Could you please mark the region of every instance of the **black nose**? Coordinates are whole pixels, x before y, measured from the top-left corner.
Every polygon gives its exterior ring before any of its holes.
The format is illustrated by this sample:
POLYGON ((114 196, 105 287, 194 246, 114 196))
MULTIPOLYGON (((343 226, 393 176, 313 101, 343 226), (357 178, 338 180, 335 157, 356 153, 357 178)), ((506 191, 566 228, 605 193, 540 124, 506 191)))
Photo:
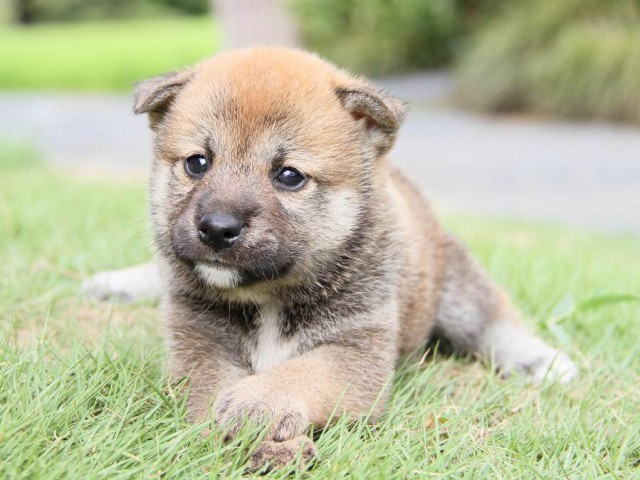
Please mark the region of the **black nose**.
POLYGON ((198 234, 201 241, 206 244, 211 246, 217 251, 230 247, 238 238, 243 228, 243 224, 241 220, 234 216, 226 214, 211 213, 203 215, 200 220, 198 226, 198 234))

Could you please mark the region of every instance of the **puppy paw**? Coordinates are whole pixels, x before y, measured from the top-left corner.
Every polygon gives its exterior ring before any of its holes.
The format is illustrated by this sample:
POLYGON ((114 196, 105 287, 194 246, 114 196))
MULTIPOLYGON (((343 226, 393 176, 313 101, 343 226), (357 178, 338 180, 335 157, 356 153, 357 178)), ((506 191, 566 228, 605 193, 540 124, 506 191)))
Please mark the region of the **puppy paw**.
POLYGON ((524 376, 533 383, 538 385, 547 380, 565 385, 575 379, 578 373, 578 369, 566 353, 559 350, 549 350, 534 356, 530 356, 525 359, 520 358, 516 361, 503 363, 499 368, 502 377, 507 378, 513 373, 518 373, 524 376))
POLYGON ((157 299, 160 295, 161 290, 160 275, 155 264, 146 264, 124 269, 100 272, 84 281, 81 287, 83 294, 88 298, 95 301, 113 301, 121 303, 133 303, 141 301, 157 299))
POLYGON ((249 470, 254 472, 265 473, 275 470, 280 470, 286 467, 302 469, 306 468, 318 455, 317 448, 311 439, 303 435, 282 442, 270 441, 264 441, 260 443, 252 455, 248 466, 249 470))
POLYGON ((483 348, 486 357, 490 358, 502 376, 507 377, 514 373, 522 374, 535 384, 539 384, 546 380, 551 380, 563 384, 569 383, 577 376, 578 370, 567 354, 550 346, 540 338, 534 335, 518 324, 504 321, 495 323, 486 333, 483 348))
POLYGON ((245 422, 255 425, 270 428, 265 439, 281 442, 297 437, 305 432, 310 423, 304 404, 292 395, 270 386, 257 376, 245 378, 236 384, 222 391, 214 405, 214 418, 217 425, 221 426, 225 433, 227 440, 234 438, 245 422))
POLYGON ((566 384, 575 379, 578 373, 578 369, 566 353, 559 350, 554 350, 541 357, 534 363, 527 366, 525 373, 534 383, 539 384, 546 380, 557 382, 561 384, 566 384))
POLYGON ((101 272, 90 277, 83 282, 81 286, 82 293, 88 298, 95 301, 104 301, 110 298, 112 295, 117 296, 117 293, 113 292, 110 272, 101 272))

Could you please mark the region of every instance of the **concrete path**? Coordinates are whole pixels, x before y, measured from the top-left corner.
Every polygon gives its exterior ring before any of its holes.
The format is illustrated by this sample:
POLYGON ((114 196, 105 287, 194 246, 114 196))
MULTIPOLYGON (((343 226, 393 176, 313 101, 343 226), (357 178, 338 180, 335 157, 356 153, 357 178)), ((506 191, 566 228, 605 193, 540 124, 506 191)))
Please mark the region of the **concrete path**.
MULTIPOLYGON (((487 117, 449 108, 444 101, 451 92, 451 82, 446 74, 429 74, 387 79, 380 82, 389 90, 414 104, 391 157, 404 167, 438 204, 451 209, 474 213, 527 218, 568 224, 579 227, 640 233, 640 129, 599 123, 586 124, 507 117, 487 117)), ((135 178, 145 175, 150 158, 150 135, 146 127, 146 118, 132 116, 130 99, 126 95, 52 94, 0 93, 0 137, 22 139, 39 147, 54 165, 82 172, 102 171, 135 178)))

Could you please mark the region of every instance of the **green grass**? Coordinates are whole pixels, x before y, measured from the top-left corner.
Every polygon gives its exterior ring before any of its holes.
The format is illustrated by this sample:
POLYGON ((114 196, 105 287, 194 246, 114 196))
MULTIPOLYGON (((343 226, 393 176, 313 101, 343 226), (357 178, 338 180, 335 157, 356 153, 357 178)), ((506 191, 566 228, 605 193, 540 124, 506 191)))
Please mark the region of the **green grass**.
POLYGON ((210 16, 200 17, 181 17, 59 24, 48 24, 25 27, 0 26, 0 55, 2 66, 0 70, 0 88, 13 89, 85 90, 130 90, 133 83, 142 79, 193 63, 211 55, 216 51, 218 42, 217 28, 210 16))
MULTIPOLYGON (((125 306, 88 303, 77 294, 80 280, 97 269, 126 266, 149 258, 144 186, 72 179, 46 169, 32 151, 15 146, 0 148, 0 450, 0 478, 240 478, 254 438, 248 434, 234 444, 224 445, 216 438, 202 439, 202 427, 187 424, 184 405, 163 373, 163 354, 158 315, 152 305, 125 306)), ((446 216, 447 225, 464 239, 499 282, 505 285, 531 321, 546 339, 569 350, 582 369, 580 378, 570 386, 546 385, 535 389, 516 377, 503 381, 475 362, 438 356, 426 362, 406 364, 395 377, 395 392, 385 417, 374 426, 336 424, 317 438, 321 459, 309 472, 295 472, 290 478, 551 478, 639 478, 640 469, 640 381, 639 302, 610 295, 637 294, 640 289, 640 239, 571 231, 545 226, 446 216)))

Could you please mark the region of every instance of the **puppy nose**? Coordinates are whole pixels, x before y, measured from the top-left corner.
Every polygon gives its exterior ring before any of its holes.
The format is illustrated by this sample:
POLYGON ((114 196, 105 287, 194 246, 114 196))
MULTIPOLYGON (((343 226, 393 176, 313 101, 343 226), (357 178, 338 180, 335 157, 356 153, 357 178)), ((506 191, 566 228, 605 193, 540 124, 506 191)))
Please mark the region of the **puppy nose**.
POLYGON ((213 213, 203 215, 200 220, 198 226, 198 234, 201 241, 206 244, 214 248, 214 250, 219 251, 232 246, 239 236, 243 228, 243 224, 241 220, 234 216, 226 214, 213 213))

